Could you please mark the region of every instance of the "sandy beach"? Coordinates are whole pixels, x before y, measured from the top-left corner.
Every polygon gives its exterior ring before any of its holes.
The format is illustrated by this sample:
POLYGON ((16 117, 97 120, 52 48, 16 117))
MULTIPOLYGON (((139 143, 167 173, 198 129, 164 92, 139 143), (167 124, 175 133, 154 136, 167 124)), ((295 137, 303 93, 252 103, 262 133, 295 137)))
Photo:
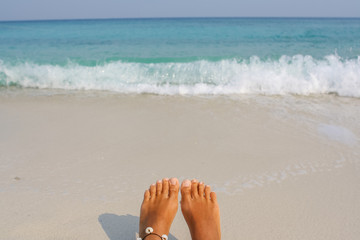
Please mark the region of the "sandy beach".
MULTIPOLYGON (((360 237, 360 124, 360 100, 351 98, 340 98, 335 96, 313 97, 276 96, 210 97, 163 96, 140 94, 135 95, 75 93, 34 95, 21 93, 0 93, 0 225, 0 239, 8 240, 91 239, 133 239, 138 230, 139 210, 144 190, 152 183, 165 177, 176 177, 181 181, 186 178, 195 178, 211 185, 217 193, 220 206, 223 239, 323 239, 354 240, 360 237)), ((179 210, 171 229, 170 239, 189 240, 190 234, 179 210)))

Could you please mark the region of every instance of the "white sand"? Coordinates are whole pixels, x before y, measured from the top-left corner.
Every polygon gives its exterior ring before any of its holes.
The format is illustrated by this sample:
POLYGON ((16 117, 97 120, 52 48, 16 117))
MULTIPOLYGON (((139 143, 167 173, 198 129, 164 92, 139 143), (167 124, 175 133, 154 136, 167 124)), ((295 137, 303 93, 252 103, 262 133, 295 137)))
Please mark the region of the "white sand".
MULTIPOLYGON (((153 182, 164 177, 196 178, 210 184, 218 194, 221 212, 223 239, 337 239, 345 240, 358 239, 360 235, 360 128, 358 121, 360 114, 360 100, 329 97, 325 99, 268 97, 246 98, 241 99, 186 97, 166 97, 146 95, 126 96, 107 96, 103 95, 88 97, 78 94, 33 97, 26 94, 1 94, 0 102, 0 239, 44 240, 53 239, 133 239, 138 226, 139 210, 144 190, 153 182)), ((191 239, 186 226, 179 210, 171 231, 171 239, 191 239)))

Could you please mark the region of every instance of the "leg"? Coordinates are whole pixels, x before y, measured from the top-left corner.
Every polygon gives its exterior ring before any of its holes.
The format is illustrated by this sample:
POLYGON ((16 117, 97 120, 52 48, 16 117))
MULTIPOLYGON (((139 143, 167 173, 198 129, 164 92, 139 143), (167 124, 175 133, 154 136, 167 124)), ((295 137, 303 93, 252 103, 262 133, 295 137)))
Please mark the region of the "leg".
POLYGON ((199 183, 195 180, 190 181, 188 180, 184 180, 181 186, 181 192, 182 196, 181 201, 181 208, 182 212, 190 230, 191 235, 193 240, 221 240, 220 222, 220 218, 219 207, 216 198, 216 194, 212 192, 210 186, 205 186, 203 182, 199 183))
MULTIPOLYGON (((145 230, 148 227, 152 227, 155 233, 161 235, 166 234, 168 236, 172 222, 176 214, 178 207, 178 199, 179 183, 176 178, 164 179, 163 180, 151 185, 149 189, 145 191, 144 198, 143 202, 141 206, 140 218, 139 227, 139 235, 142 239, 146 235, 145 230)), ((158 237, 154 236, 150 236, 145 239, 148 240, 158 240, 158 237)))

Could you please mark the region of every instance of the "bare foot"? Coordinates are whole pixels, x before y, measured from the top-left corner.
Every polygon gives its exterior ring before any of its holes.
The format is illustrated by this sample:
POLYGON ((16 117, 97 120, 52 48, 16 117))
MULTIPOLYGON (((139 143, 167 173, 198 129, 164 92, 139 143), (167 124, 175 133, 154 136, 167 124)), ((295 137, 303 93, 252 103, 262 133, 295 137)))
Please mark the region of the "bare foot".
MULTIPOLYGON (((178 199, 179 183, 176 178, 171 178, 170 180, 168 179, 159 180, 156 184, 152 184, 149 189, 145 191, 144 198, 143 202, 141 206, 140 218, 139 227, 139 235, 141 239, 146 235, 145 230, 148 227, 152 227, 154 231, 153 232, 160 235, 167 234, 168 236, 172 222, 176 214, 178 207, 178 199)), ((159 240, 159 237, 151 235, 146 238, 146 240, 159 240)))
POLYGON ((203 182, 198 183, 195 179, 190 182, 189 180, 184 180, 181 186, 181 192, 182 196, 181 201, 181 208, 182 212, 190 230, 191 235, 193 240, 221 240, 220 222, 220 218, 219 207, 216 198, 216 194, 212 192, 210 186, 205 186, 203 182))

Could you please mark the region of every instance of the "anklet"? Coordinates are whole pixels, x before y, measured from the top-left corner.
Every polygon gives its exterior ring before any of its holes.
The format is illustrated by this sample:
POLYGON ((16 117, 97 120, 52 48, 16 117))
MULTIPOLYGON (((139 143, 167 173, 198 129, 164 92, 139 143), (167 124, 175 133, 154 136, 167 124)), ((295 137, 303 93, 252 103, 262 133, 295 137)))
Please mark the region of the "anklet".
POLYGON ((151 235, 153 235, 157 236, 162 240, 168 240, 168 236, 165 234, 164 233, 161 237, 160 235, 153 232, 153 228, 149 227, 148 226, 145 230, 145 233, 146 231, 147 235, 145 235, 143 239, 142 239, 139 237, 138 236, 137 240, 145 240, 146 238, 147 237, 151 235))

